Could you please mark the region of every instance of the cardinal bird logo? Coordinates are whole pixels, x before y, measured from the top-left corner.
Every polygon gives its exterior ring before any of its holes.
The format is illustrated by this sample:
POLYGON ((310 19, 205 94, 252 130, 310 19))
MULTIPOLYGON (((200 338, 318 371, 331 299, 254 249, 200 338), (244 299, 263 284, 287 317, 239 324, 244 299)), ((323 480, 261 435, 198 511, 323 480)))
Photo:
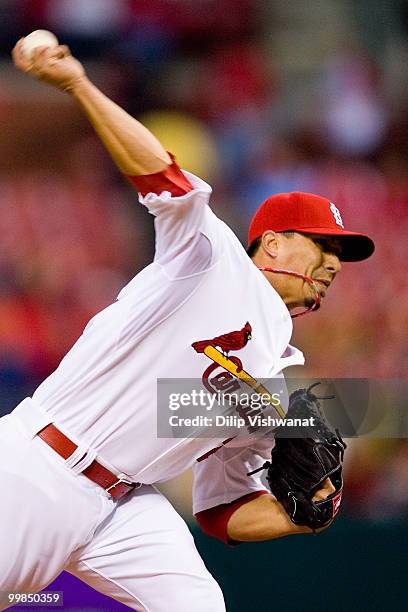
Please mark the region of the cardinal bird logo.
POLYGON ((206 348, 210 346, 215 348, 218 347, 221 349, 223 355, 228 358, 229 352, 233 350, 235 351, 244 348, 248 342, 252 337, 252 328, 249 322, 246 322, 245 326, 240 331, 234 331, 220 335, 211 339, 198 341, 193 343, 192 346, 197 353, 204 353, 206 348))

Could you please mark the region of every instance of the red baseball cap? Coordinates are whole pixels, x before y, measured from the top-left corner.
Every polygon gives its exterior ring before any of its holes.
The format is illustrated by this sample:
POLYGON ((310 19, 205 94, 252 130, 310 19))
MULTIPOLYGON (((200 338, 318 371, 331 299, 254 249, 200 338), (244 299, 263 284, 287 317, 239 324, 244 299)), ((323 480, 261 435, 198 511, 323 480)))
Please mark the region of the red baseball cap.
POLYGON ((269 229, 277 232, 292 231, 308 234, 335 236, 341 240, 341 246, 342 250, 339 259, 343 261, 358 261, 363 260, 371 256, 375 248, 373 240, 365 234, 347 231, 345 230, 340 212, 336 206, 329 200, 323 197, 308 193, 300 192, 292 192, 273 195, 266 199, 254 214, 249 228, 248 239, 248 246, 269 229))

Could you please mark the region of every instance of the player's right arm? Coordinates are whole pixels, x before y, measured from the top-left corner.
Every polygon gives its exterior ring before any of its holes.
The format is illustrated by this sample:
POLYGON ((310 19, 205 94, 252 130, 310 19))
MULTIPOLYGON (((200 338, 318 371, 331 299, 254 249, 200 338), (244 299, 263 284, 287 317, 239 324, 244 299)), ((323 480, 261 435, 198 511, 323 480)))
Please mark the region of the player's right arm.
POLYGON ((82 64, 70 54, 68 47, 61 45, 54 48, 40 47, 34 50, 32 59, 28 60, 22 51, 23 38, 15 47, 12 54, 16 67, 36 79, 52 85, 72 96, 90 121, 102 142, 121 172, 126 175, 139 192, 141 201, 155 217, 156 246, 155 261, 163 266, 169 278, 173 279, 204 272, 217 257, 216 243, 221 242, 216 236, 216 217, 207 208, 212 188, 198 178, 181 171, 174 159, 148 129, 100 91, 88 78, 82 64))
MULTIPOLYGON (((39 47, 33 51, 32 59, 27 59, 22 50, 23 39, 17 43, 12 53, 16 67, 34 78, 52 85, 69 94, 76 100, 96 131, 99 137, 122 173, 129 176, 141 176, 145 177, 160 174, 172 167, 173 160, 153 134, 139 122, 106 96, 89 80, 81 63, 71 55, 68 47, 61 45, 54 48, 39 47)), ((176 195, 187 193, 191 186, 178 175, 179 183, 176 195)))

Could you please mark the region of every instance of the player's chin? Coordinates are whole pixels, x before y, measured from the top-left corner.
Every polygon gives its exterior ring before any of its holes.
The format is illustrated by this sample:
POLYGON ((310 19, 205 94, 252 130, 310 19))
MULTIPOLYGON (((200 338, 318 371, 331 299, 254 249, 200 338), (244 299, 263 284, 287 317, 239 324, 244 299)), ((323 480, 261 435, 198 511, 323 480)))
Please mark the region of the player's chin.
MULTIPOLYGON (((303 304, 305 308, 312 308, 313 304, 314 306, 315 301, 314 297, 308 297, 310 296, 306 297, 303 304)), ((319 309, 321 306, 321 296, 319 300, 314 309, 315 311, 319 309)))
MULTIPOLYGON (((304 305, 309 308, 314 304, 316 298, 316 294, 314 290, 310 287, 307 288, 307 290, 304 305)), ((326 287, 322 287, 318 286, 319 296, 318 303, 315 308, 315 309, 319 308, 322 302, 322 301, 326 296, 326 287)))

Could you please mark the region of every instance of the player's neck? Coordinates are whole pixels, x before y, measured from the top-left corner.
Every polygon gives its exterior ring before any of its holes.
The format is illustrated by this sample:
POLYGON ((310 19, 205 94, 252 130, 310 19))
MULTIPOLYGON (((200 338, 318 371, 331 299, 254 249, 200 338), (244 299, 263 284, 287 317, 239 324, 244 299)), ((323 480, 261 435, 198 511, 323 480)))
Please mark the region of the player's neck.
MULTIPOLYGON (((276 273, 260 270, 268 282, 280 296, 289 310, 299 306, 296 299, 296 296, 292 295, 290 289, 290 279, 286 276, 276 273)), ((256 255, 251 259, 257 268, 267 267, 280 268, 281 266, 269 261, 265 262, 262 257, 256 255)))

